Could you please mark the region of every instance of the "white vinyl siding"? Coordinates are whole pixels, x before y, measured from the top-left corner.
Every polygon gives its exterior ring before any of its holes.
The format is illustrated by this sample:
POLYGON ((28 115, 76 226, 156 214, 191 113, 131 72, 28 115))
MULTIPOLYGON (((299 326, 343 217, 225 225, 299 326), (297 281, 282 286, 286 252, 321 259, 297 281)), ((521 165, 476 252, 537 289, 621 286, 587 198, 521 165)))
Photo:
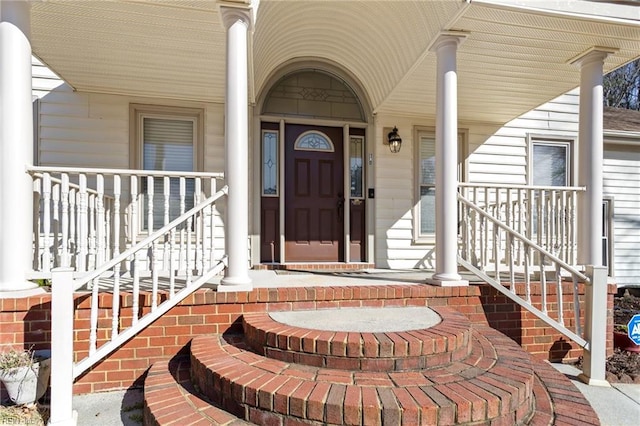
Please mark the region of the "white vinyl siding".
MULTIPOLYGON (((40 99, 39 123, 40 129, 39 152, 40 164, 52 166, 65 166, 123 168, 131 168, 129 140, 129 105, 133 102, 150 102, 144 99, 115 95, 73 92, 69 86, 64 84, 40 99)), ((204 104, 204 152, 203 171, 212 172, 220 172, 224 170, 224 104, 204 104)))
POLYGON ((33 98, 41 98, 46 95, 54 89, 64 83, 61 79, 39 60, 32 56, 32 94, 33 98))
POLYGON ((604 196, 613 198, 613 225, 614 265, 613 271, 616 283, 621 286, 634 285, 640 284, 640 222, 639 218, 640 206, 640 134, 637 145, 605 145, 604 160, 604 196))

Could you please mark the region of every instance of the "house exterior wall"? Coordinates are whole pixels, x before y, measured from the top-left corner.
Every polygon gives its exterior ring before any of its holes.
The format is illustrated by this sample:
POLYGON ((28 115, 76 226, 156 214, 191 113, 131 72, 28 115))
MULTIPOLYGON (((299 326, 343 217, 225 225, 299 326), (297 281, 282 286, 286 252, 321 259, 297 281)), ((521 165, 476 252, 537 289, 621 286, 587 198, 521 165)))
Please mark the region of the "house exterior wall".
POLYGON ((640 143, 633 145, 618 145, 605 143, 604 162, 604 196, 612 198, 614 210, 613 218, 614 270, 615 282, 620 286, 640 285, 640 216, 638 212, 640 212, 640 143))

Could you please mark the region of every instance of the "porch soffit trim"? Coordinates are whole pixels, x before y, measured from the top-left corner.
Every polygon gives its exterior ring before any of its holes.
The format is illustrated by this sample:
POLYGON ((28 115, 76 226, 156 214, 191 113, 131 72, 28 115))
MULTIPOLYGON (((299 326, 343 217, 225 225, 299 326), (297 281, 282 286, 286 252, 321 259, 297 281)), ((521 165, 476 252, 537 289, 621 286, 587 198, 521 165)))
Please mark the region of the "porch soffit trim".
MULTIPOLYGON (((429 42, 426 48, 411 66, 403 76, 386 95, 374 108, 372 112, 373 114, 377 114, 384 105, 386 101, 394 95, 398 87, 400 87, 406 80, 410 78, 413 74, 432 52, 431 49, 436 40, 442 36, 443 32, 440 32, 429 42)), ((465 4, 457 12, 448 23, 443 27, 445 28, 452 29, 444 32, 448 32, 461 34, 463 33, 468 35, 468 32, 461 31, 457 31, 453 29, 469 7, 471 0, 464 0, 465 4)))
MULTIPOLYGON (((594 10, 598 8, 618 9, 621 16, 629 16, 629 11, 635 11, 638 18, 625 18, 613 16, 605 16, 597 14, 590 14, 573 10, 565 10, 550 7, 544 8, 540 6, 541 3, 554 4, 559 3, 550 1, 544 2, 537 0, 519 0, 515 1, 511 0, 465 0, 475 5, 489 8, 528 12, 544 16, 550 16, 579 19, 602 23, 606 23, 621 24, 626 26, 631 25, 635 25, 640 27, 640 11, 637 6, 629 6, 611 3, 599 4, 590 1, 588 6, 590 10, 594 10)), ((581 2, 576 2, 572 4, 572 8, 587 7, 579 4, 581 2)))

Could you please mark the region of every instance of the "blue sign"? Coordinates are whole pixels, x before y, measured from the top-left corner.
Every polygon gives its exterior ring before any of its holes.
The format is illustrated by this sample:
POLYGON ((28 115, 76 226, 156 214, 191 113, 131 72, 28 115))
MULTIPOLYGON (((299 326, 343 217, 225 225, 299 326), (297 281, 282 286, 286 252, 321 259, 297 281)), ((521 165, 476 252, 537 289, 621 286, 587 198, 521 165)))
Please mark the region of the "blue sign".
POLYGON ((636 345, 640 345, 640 314, 635 314, 631 319, 628 324, 628 336, 636 345))

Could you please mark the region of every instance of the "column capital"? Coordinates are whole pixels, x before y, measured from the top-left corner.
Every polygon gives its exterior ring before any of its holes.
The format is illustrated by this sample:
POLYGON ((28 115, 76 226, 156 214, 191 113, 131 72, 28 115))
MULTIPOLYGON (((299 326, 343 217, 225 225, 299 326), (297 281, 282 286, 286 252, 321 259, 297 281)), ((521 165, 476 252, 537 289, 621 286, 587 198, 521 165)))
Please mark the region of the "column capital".
POLYGON ((436 51, 445 46, 454 44, 456 47, 461 44, 468 37, 469 33, 461 31, 443 31, 432 41, 428 48, 429 51, 436 51))
POLYGON ((243 3, 225 2, 220 4, 219 9, 223 24, 227 30, 234 24, 237 22, 241 22, 246 25, 248 30, 252 30, 253 20, 253 13, 254 9, 250 6, 243 3))
POLYGON ((620 49, 598 46, 594 46, 567 61, 571 65, 581 66, 589 64, 598 61, 602 62, 611 54, 617 53, 620 49))

